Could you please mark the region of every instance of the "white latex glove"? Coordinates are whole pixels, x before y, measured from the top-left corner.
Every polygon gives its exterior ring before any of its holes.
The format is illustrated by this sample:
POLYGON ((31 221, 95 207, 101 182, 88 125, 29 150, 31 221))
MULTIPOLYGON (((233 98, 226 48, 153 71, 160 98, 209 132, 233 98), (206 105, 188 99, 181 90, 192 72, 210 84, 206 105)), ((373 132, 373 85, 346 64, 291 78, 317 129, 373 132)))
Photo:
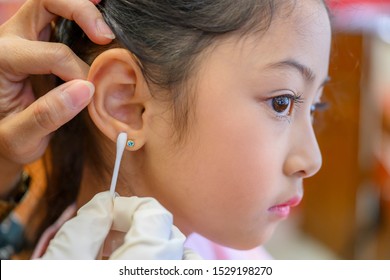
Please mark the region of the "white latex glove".
POLYGON ((110 259, 201 259, 198 255, 184 247, 185 236, 173 225, 173 216, 166 209, 153 198, 121 197, 112 198, 111 194, 107 191, 98 194, 78 211, 77 216, 65 223, 50 243, 48 248, 42 259, 97 259, 110 229, 125 233, 124 243, 110 255, 110 259))

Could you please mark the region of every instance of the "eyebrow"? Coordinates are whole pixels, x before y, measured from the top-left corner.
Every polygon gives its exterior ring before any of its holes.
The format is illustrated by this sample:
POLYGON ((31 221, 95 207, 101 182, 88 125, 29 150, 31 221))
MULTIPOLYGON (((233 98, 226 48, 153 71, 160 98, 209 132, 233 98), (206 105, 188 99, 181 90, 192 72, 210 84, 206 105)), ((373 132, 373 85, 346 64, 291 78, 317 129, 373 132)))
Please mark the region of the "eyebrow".
POLYGON ((299 71, 302 75, 308 82, 313 82, 311 81, 315 80, 315 75, 313 71, 308 67, 294 60, 286 60, 282 61, 275 63, 269 65, 268 68, 292 68, 299 71))
MULTIPOLYGON (((306 81, 310 82, 314 81, 316 77, 313 70, 307 66, 304 65, 300 63, 295 60, 289 59, 290 60, 285 60, 280 62, 274 63, 269 65, 268 68, 292 68, 299 71, 306 81)), ((324 86, 330 81, 330 77, 328 75, 322 83, 321 82, 320 88, 324 86)))

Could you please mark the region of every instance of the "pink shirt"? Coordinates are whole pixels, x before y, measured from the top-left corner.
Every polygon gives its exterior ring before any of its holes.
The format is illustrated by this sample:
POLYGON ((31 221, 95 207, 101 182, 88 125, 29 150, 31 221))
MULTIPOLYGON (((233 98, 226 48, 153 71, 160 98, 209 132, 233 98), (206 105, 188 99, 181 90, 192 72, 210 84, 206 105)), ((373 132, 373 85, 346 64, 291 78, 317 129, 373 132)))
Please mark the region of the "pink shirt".
POLYGON ((244 260, 269 259, 273 259, 271 255, 261 246, 250 250, 237 250, 222 246, 213 242, 198 234, 191 234, 187 239, 185 246, 192 249, 200 255, 203 259, 210 260, 244 260))

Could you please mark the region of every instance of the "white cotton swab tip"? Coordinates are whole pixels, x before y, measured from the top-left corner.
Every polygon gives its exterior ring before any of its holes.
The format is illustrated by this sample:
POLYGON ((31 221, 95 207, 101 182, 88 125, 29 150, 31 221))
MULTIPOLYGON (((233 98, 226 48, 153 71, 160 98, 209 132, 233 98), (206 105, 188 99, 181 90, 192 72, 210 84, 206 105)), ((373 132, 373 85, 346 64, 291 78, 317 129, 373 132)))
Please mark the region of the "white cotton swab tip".
POLYGON ((127 139, 127 133, 123 132, 118 135, 116 145, 116 156, 113 174, 111 182, 110 190, 110 194, 114 197, 115 196, 115 192, 118 175, 122 156, 126 145, 127 139))

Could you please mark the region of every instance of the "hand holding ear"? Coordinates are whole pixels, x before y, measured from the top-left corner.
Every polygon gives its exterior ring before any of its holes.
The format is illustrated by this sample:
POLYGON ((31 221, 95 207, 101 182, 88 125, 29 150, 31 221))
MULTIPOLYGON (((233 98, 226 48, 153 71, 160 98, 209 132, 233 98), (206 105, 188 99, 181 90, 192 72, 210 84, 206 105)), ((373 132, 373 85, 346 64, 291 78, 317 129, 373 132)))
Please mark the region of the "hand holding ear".
POLYGON ((0 48, 3 55, 0 56, 0 101, 0 120, 7 115, 23 110, 35 100, 29 82, 29 76, 36 74, 53 74, 66 81, 74 79, 86 79, 89 69, 88 65, 80 59, 64 44, 44 42, 49 39, 51 27, 50 23, 58 16, 73 20, 83 29, 92 41, 99 44, 107 44, 115 37, 104 22, 101 14, 92 2, 87 0, 28 0, 11 19, 0 26, 0 48))
POLYGON ((51 27, 50 23, 58 16, 73 20, 78 23, 92 41, 99 44, 107 44, 115 37, 109 28, 104 22, 101 14, 95 6, 101 0, 28 0, 11 19, 0 26, 0 179, 0 197, 5 196, 17 181, 23 164, 33 161, 41 156, 48 143, 48 135, 68 121, 83 109, 90 102, 92 87, 90 83, 72 82, 54 90, 48 95, 32 104, 35 100, 30 83, 29 75, 40 74, 53 74, 66 81, 77 79, 86 79, 89 69, 88 65, 81 60, 66 46, 62 44, 45 42, 49 37, 51 27))
POLYGON ((136 259, 140 260, 165 259, 173 260, 188 259, 200 259, 198 255, 184 247, 185 236, 173 224, 173 217, 166 209, 153 198, 125 197, 112 198, 111 194, 107 191, 98 194, 78 211, 77 216, 65 223, 49 245, 43 259, 95 259, 99 257, 103 245, 110 229, 125 233, 124 242, 108 258, 113 259, 136 259))

